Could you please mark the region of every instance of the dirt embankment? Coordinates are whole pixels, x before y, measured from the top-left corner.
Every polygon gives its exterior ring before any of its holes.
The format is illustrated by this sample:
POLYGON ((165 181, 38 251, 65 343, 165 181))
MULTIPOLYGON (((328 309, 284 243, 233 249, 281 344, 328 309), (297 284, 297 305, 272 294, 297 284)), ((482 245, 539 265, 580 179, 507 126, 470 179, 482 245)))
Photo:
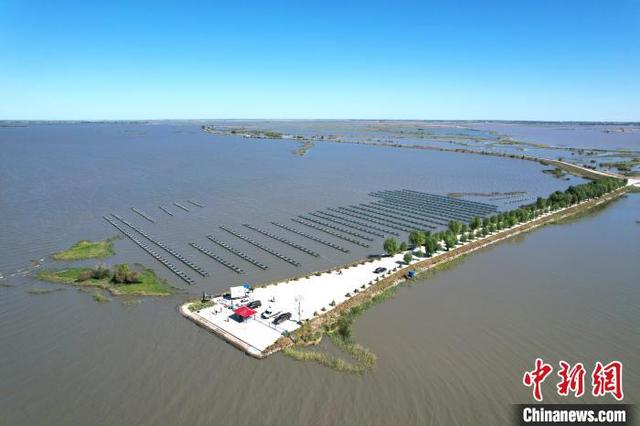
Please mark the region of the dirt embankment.
POLYGON ((581 166, 573 164, 563 161, 547 159, 540 159, 540 162, 543 164, 557 167, 570 173, 575 175, 579 175, 587 178, 594 179, 599 179, 605 177, 612 177, 622 179, 625 177, 618 175, 614 174, 591 169, 581 166))

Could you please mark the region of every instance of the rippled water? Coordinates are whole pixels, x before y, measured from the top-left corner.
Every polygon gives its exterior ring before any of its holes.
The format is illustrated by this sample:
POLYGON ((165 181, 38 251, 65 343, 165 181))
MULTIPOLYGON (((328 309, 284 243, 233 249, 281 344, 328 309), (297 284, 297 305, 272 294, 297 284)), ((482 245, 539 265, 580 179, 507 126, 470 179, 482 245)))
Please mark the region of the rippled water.
POLYGON ((596 359, 620 358, 625 364, 625 384, 629 402, 636 402, 640 379, 634 367, 640 360, 638 273, 640 196, 632 195, 599 212, 567 224, 551 226, 471 256, 464 263, 401 290, 394 299, 372 309, 355 323, 355 337, 378 354, 378 367, 364 376, 344 375, 314 364, 296 362, 279 355, 257 362, 178 316, 175 308, 187 295, 143 300, 141 304, 95 303, 89 295, 71 288, 37 297, 24 291, 29 288, 54 286, 38 282, 30 275, 11 275, 31 263, 82 238, 97 239, 117 233, 100 216, 115 211, 182 251, 212 274, 192 287, 184 286, 127 239, 116 242, 117 255, 107 262, 138 261, 153 268, 191 294, 220 289, 242 281, 261 282, 307 272, 360 258, 375 249, 354 249, 347 256, 288 234, 288 238, 321 252, 317 260, 275 242, 251 235, 303 263, 299 269, 274 259, 218 231, 217 226, 250 223, 267 228, 271 220, 284 221, 294 215, 321 208, 369 201, 368 192, 380 189, 409 188, 434 193, 524 190, 540 196, 571 183, 544 175, 538 164, 496 158, 349 145, 319 144, 303 158, 290 154, 297 144, 214 136, 202 133, 196 124, 94 124, 0 128, 0 272, 3 276, 0 289, 0 424, 257 424, 386 424, 398 422, 413 424, 509 424, 512 404, 531 400, 519 379, 535 356, 591 363, 596 359), (246 276, 238 276, 187 246, 196 240, 227 259, 240 262, 203 238, 212 232, 271 266, 263 273, 245 266, 246 276), (157 208, 191 199, 205 204, 169 217, 157 208), (157 219, 153 225, 128 210, 133 205, 157 219))

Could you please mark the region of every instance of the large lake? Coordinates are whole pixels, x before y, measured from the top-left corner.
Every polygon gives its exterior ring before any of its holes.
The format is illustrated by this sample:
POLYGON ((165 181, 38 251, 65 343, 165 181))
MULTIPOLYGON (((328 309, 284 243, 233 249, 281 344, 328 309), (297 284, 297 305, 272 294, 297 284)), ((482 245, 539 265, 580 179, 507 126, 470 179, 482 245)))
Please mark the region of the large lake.
POLYGON ((315 259, 280 243, 260 238, 240 225, 248 223, 273 230, 270 221, 284 222, 296 215, 315 210, 370 201, 369 191, 406 188, 445 195, 450 192, 525 192, 531 199, 581 181, 552 178, 536 163, 483 156, 352 145, 319 143, 303 158, 291 153, 299 145, 293 142, 260 140, 205 134, 196 123, 157 123, 153 124, 66 124, 0 128, 0 385, 0 424, 257 424, 425 424, 510 424, 513 403, 530 401, 530 391, 521 384, 521 377, 537 355, 554 362, 560 359, 591 365, 595 360, 622 359, 627 402, 638 402, 640 350, 640 300, 639 285, 640 227, 640 196, 635 193, 583 218, 545 228, 472 255, 460 264, 402 289, 395 298, 369 311, 355 322, 355 338, 378 354, 378 367, 361 377, 341 374, 315 364, 299 363, 280 355, 258 362, 180 317, 175 310, 179 303, 204 291, 218 291, 243 282, 258 283, 310 272, 358 259, 380 250, 380 239, 369 248, 352 247, 347 255, 281 231, 276 233, 318 251, 322 257, 315 259), (101 216, 112 213, 120 214, 192 258, 212 275, 204 279, 191 272, 197 283, 189 288, 127 239, 116 242, 117 255, 106 262, 141 262, 185 291, 175 296, 129 305, 116 298, 111 303, 97 304, 89 294, 71 288, 43 295, 28 294, 27 289, 57 287, 36 281, 31 260, 45 259, 43 267, 56 266, 46 256, 81 239, 99 239, 118 234, 101 216), (266 272, 242 264, 247 273, 241 277, 187 246, 195 241, 239 265, 241 261, 207 241, 206 234, 214 234, 270 266, 266 272), (219 225, 230 225, 303 263, 298 269, 221 232, 219 225), (156 219, 155 225, 132 213, 134 206, 156 219), (176 212, 172 218, 157 208, 161 204, 176 212), (189 213, 176 208, 173 201, 189 206, 189 213), (201 202, 204 209, 186 204, 187 199, 201 202))

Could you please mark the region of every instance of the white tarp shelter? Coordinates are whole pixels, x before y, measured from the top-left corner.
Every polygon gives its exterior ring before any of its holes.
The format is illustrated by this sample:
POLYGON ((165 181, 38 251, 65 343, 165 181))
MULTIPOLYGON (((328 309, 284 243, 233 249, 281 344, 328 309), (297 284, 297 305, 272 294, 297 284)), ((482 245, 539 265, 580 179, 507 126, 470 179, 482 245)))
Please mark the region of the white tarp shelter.
POLYGON ((233 286, 235 287, 230 287, 230 295, 231 299, 233 299, 242 298, 246 296, 247 290, 248 289, 243 286, 233 286))

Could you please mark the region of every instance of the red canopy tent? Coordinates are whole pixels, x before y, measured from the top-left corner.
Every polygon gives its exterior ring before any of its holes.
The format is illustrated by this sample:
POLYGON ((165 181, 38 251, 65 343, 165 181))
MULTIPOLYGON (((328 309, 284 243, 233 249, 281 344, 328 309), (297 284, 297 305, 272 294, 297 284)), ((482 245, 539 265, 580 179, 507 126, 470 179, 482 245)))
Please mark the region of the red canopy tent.
POLYGON ((256 311, 246 306, 240 306, 233 311, 236 315, 244 320, 256 314, 256 311))

